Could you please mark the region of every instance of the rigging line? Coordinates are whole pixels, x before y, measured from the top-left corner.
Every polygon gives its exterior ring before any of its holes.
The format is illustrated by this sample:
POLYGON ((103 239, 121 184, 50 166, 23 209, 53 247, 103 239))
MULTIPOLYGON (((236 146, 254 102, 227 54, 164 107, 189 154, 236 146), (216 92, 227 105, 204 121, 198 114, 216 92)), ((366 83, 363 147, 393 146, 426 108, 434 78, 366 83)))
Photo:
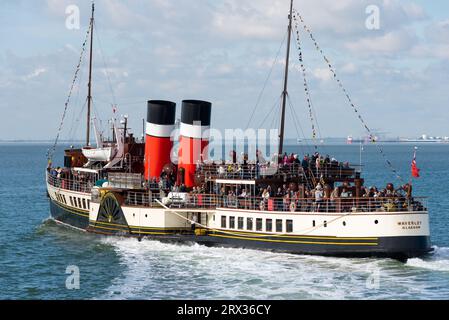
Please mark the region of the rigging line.
POLYGON ((280 125, 280 120, 281 106, 279 105, 275 110, 275 112, 272 121, 271 126, 270 124, 270 129, 279 129, 280 125))
MULTIPOLYGON (((304 138, 305 138, 304 130, 303 129, 301 125, 299 117, 296 112, 293 106, 293 104, 290 97, 288 97, 288 102, 293 114, 294 118, 296 119, 300 129, 302 133, 304 138)), ((299 160, 302 161, 303 158, 305 154, 309 153, 313 153, 313 149, 310 145, 306 139, 305 142, 305 147, 303 148, 303 152, 304 150, 306 151, 299 160)), ((306 182, 311 186, 310 181, 308 177, 306 171, 304 175, 306 179, 306 182)))
POLYGON ((264 83, 262 90, 259 94, 257 101, 254 107, 249 120, 247 124, 245 129, 249 129, 248 128, 253 118, 262 98, 263 94, 264 93, 269 80, 270 79, 275 66, 278 60, 281 51, 286 39, 288 32, 288 30, 285 34, 277 53, 270 70, 268 75, 264 83))
MULTIPOLYGON (((293 119, 296 129, 298 124, 302 135, 306 140, 306 136, 302 127, 300 119, 295 110, 290 95, 288 95, 288 102, 292 111, 294 119, 293 119)), ((310 152, 309 150, 312 150, 312 148, 308 142, 309 141, 305 140, 306 148, 310 152)), ((299 132, 298 135, 299 137, 299 132)))
POLYGON ((82 107, 80 112, 76 120, 75 121, 74 128, 71 134, 70 141, 75 141, 75 136, 77 133, 79 127, 81 116, 84 112, 86 108, 87 102, 87 97, 85 101, 85 102, 82 107))
POLYGON ((78 64, 76 68, 67 99, 66 100, 62 117, 57 133, 54 144, 47 154, 48 161, 51 162, 53 156, 60 137, 67 111, 71 98, 78 76, 83 59, 89 35, 92 31, 90 26, 87 31, 86 34, 85 39, 82 45, 82 48, 78 64))
POLYGON ((318 148, 316 141, 317 133, 316 135, 315 120, 314 115, 312 107, 312 99, 310 93, 309 85, 307 79, 307 74, 304 62, 303 57, 302 45, 300 39, 300 34, 297 20, 295 18, 294 28, 295 26, 296 34, 297 45, 299 64, 300 62, 300 67, 303 78, 303 84, 307 103, 309 110, 308 109, 312 128, 312 137, 316 151, 318 148))
POLYGON ((115 105, 117 105, 116 100, 116 99, 112 84, 108 71, 108 69, 104 53, 102 45, 100 38, 98 29, 95 22, 94 23, 94 28, 96 32, 96 37, 99 45, 100 53, 103 63, 106 76, 108 81, 109 89, 110 90, 114 106, 115 105))
MULTIPOLYGON (((83 80, 84 74, 84 70, 83 65, 84 67, 84 62, 83 62, 80 67, 80 74, 78 80, 78 86, 77 95, 74 104, 76 106, 78 106, 80 100, 81 90, 81 84, 83 80)), ((70 137, 72 136, 73 130, 74 125, 78 118, 76 116, 75 109, 74 112, 72 114, 71 122, 71 126, 67 136, 68 137, 71 142, 70 137)), ((80 116, 81 115, 77 116, 80 117, 80 116)))
POLYGON ((276 101, 272 108, 271 109, 267 114, 264 119, 258 127, 259 128, 261 128, 264 124, 265 122, 273 111, 278 104, 281 98, 281 96, 279 96, 276 101))
MULTIPOLYGON (((375 136, 372 131, 368 126, 349 94, 339 77, 338 77, 335 69, 319 45, 313 34, 311 30, 305 23, 303 18, 298 11, 294 10, 293 18, 294 18, 297 23, 297 17, 299 18, 302 24, 304 29, 308 34, 314 45, 317 51, 319 52, 326 63, 333 76, 334 80, 335 80, 345 96, 362 125, 366 130, 369 135, 371 140, 374 142, 374 138, 375 136)), ((394 173, 397 179, 403 183, 404 181, 396 169, 391 162, 387 157, 382 147, 377 143, 375 143, 376 146, 390 170, 394 173)))

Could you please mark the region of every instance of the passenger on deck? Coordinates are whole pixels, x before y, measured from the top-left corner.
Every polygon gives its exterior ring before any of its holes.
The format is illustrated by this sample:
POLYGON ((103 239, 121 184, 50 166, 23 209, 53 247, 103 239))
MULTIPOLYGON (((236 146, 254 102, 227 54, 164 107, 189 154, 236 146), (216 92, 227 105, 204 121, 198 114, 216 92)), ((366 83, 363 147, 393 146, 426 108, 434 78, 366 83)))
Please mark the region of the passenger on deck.
POLYGON ((319 212, 322 204, 324 195, 322 186, 320 185, 322 184, 318 184, 315 189, 315 194, 314 192, 315 198, 315 211, 319 212))
POLYGON ((266 189, 265 188, 262 194, 262 199, 265 200, 263 201, 267 203, 269 198, 270 198, 270 194, 268 190, 266 189))
POLYGON ((305 172, 306 171, 307 171, 309 167, 309 158, 307 154, 305 157, 304 155, 303 161, 302 159, 301 165, 305 172))
POLYGON ((345 188, 343 188, 341 193, 340 196, 342 198, 349 198, 351 195, 349 191, 345 188))
POLYGON ((317 155, 315 162, 316 174, 318 176, 320 172, 321 166, 321 158, 319 154, 318 153, 318 157, 317 155))
POLYGON ((286 193, 283 198, 283 211, 289 211, 290 201, 290 197, 289 193, 286 193))
POLYGON ((293 161, 292 163, 296 165, 300 165, 301 163, 299 159, 297 154, 294 154, 293 157, 293 161))

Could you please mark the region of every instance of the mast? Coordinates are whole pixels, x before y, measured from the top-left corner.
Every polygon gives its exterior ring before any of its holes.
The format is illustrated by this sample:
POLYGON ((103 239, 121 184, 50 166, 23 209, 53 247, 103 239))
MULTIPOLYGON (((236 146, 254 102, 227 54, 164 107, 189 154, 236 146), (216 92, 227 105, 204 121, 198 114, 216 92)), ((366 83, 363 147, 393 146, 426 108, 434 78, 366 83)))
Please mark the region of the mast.
POLYGON ((279 138, 279 148, 278 155, 282 157, 283 151, 284 138, 285 124, 285 112, 288 93, 288 80, 289 66, 290 50, 291 40, 292 26, 293 4, 293 0, 291 0, 290 9, 289 19, 288 34, 287 49, 285 66, 285 70, 284 87, 282 95, 282 103, 281 124, 279 138))
POLYGON ((92 14, 90 22, 90 33, 91 31, 90 37, 90 50, 89 71, 88 93, 87 110, 87 117, 86 142, 86 146, 90 146, 90 127, 91 113, 92 91, 92 72, 93 50, 93 44, 94 20, 94 16, 95 6, 93 1, 92 3, 92 14))

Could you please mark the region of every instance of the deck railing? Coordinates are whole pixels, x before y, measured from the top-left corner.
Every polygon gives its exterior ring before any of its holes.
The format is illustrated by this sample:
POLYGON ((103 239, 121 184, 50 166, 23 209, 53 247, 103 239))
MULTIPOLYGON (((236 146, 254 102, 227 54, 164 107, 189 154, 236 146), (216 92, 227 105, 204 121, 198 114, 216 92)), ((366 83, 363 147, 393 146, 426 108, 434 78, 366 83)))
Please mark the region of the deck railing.
POLYGON ((92 189, 93 185, 91 182, 87 182, 79 180, 75 180, 63 178, 59 178, 49 174, 47 174, 47 180, 48 184, 54 187, 66 190, 78 192, 83 193, 90 193, 92 189))
POLYGON ((281 176, 288 179, 297 177, 301 178, 309 178, 313 177, 318 178, 322 176, 336 178, 335 179, 352 177, 357 170, 353 167, 338 165, 324 165, 320 168, 316 168, 315 166, 308 168, 304 168, 299 164, 287 164, 276 166, 272 166, 265 164, 200 164, 197 169, 197 173, 208 180, 217 179, 248 179, 253 180, 268 176, 281 176))
POLYGON ((269 212, 294 212, 327 213, 375 212, 423 212, 427 211, 426 198, 417 197, 409 199, 402 197, 374 198, 350 198, 324 199, 320 201, 316 201, 312 198, 302 199, 295 199, 275 198, 263 199, 259 197, 241 197, 204 194, 174 193, 170 196, 153 193, 131 192, 127 192, 125 196, 125 204, 133 206, 156 207, 162 207, 157 201, 165 202, 166 206, 171 208, 200 209, 211 209, 220 208, 250 210, 269 212))

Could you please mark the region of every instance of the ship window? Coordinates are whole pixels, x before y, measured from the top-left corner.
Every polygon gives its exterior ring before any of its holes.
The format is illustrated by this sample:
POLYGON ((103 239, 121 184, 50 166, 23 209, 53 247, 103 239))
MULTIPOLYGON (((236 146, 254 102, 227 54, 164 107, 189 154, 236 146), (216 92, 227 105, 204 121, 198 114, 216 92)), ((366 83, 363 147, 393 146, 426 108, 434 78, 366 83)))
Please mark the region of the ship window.
POLYGON ((235 229, 235 217, 229 217, 229 228, 231 229, 235 229))
POLYGON ((266 231, 268 232, 272 232, 272 219, 266 219, 266 231))
POLYGON ((313 227, 317 226, 316 225, 316 223, 314 219, 313 221, 313 227))
POLYGON ((242 217, 238 217, 238 229, 243 230, 244 228, 244 218, 242 217))
POLYGON ((87 209, 86 203, 86 199, 83 198, 82 200, 83 208, 86 209, 87 209))
POLYGON ((90 211, 90 201, 91 200, 87 199, 87 206, 90 211))
POLYGON ((81 199, 79 198, 77 198, 78 202, 78 207, 81 208, 82 207, 81 203, 81 199))
POLYGON ((263 220, 261 218, 257 218, 256 221, 256 231, 262 231, 263 228, 262 223, 263 220))
POLYGON ((221 216, 221 226, 222 228, 226 228, 226 223, 227 221, 226 216, 221 216))
POLYGON ((289 233, 293 232, 293 220, 286 220, 286 232, 289 233))
POLYGON ((65 195, 62 195, 63 200, 64 204, 68 204, 67 203, 65 195))
POLYGON ((247 218, 247 230, 253 230, 253 218, 247 218))
POLYGON ((276 219, 276 232, 282 232, 283 228, 283 221, 280 219, 276 219))
POLYGON ((327 221, 324 221, 324 227, 327 227, 327 221))
POLYGON ((74 206, 73 202, 73 198, 70 196, 69 198, 71 206, 74 206))

